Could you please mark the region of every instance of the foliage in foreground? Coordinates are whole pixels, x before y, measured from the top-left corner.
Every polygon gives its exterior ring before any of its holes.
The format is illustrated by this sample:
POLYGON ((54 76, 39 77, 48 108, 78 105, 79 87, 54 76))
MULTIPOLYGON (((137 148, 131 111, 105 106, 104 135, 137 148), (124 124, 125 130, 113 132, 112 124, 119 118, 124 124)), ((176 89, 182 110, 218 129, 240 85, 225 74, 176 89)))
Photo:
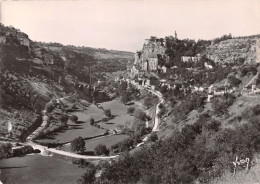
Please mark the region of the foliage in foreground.
POLYGON ((260 151, 260 114, 259 106, 249 111, 252 116, 243 118, 249 122, 234 129, 220 129, 221 123, 210 118, 207 114, 201 115, 198 121, 192 125, 186 125, 181 131, 177 132, 171 137, 165 140, 161 140, 155 143, 150 147, 145 147, 132 155, 127 154, 118 160, 103 166, 101 176, 95 179, 92 183, 136 183, 140 182, 149 184, 156 183, 191 183, 198 181, 201 183, 207 183, 212 179, 223 174, 227 170, 232 170, 232 163, 237 155, 240 158, 248 157, 252 160, 255 153, 260 151))

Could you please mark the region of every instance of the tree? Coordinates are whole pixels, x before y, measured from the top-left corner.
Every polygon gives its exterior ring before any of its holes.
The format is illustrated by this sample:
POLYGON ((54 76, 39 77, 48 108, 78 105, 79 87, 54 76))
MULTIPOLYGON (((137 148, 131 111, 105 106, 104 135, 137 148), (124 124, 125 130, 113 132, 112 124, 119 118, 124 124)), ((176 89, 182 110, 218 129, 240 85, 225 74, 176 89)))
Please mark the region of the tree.
POLYGON ((139 109, 135 109, 134 114, 133 112, 133 116, 140 120, 144 120, 143 121, 146 119, 146 115, 144 111, 143 113, 143 111, 139 109))
POLYGON ((54 104, 50 102, 48 102, 45 107, 46 112, 48 113, 52 112, 55 108, 54 104))
POLYGON ((71 119, 75 124, 78 120, 78 117, 75 115, 71 115, 70 117, 70 121, 71 119))
POLYGON ((69 118, 69 116, 65 114, 64 114, 60 117, 61 125, 65 125, 66 127, 67 123, 67 122, 69 118))
POLYGON ((77 152, 81 153, 84 152, 85 148, 85 143, 84 139, 80 136, 79 137, 74 139, 71 143, 71 149, 73 152, 77 152))
POLYGON ((228 81, 230 85, 230 86, 235 87, 239 85, 242 81, 234 76, 235 75, 229 75, 228 77, 228 81))
POLYGON ((155 42, 157 38, 156 36, 151 36, 150 39, 151 42, 155 42))
POLYGON ((11 143, 1 143, 0 146, 0 159, 7 158, 9 155, 10 157, 10 155, 12 151, 12 147, 11 143))
POLYGON ((150 141, 153 142, 157 141, 158 139, 158 137, 156 133, 151 133, 150 137, 149 138, 150 141))
POLYGON ((164 87, 163 85, 160 89, 160 92, 163 94, 167 92, 168 88, 166 85, 164 87))
POLYGON ((222 96, 213 97, 211 101, 212 103, 212 107, 215 113, 219 115, 229 114, 228 113, 228 108, 233 104, 236 97, 234 95, 230 94, 226 94, 222 96))
POLYGON ((95 122, 93 118, 91 118, 90 121, 90 125, 93 125, 95 122))
POLYGON ((132 106, 128 108, 127 111, 128 114, 132 114, 134 112, 135 108, 132 106))
POLYGON ((111 117, 111 110, 110 109, 106 109, 105 111, 104 109, 104 112, 107 117, 111 117))
POLYGON ((121 97, 121 101, 124 105, 125 104, 130 101, 130 95, 129 94, 125 92, 125 94, 124 92, 121 97))
POLYGON ((86 172, 84 174, 81 178, 81 179, 78 180, 77 183, 82 184, 93 184, 93 183, 95 180, 95 176, 96 170, 94 166, 90 166, 86 168, 86 172))
POLYGON ((99 144, 99 146, 98 144, 94 150, 95 155, 108 155, 109 154, 109 150, 107 148, 104 144, 99 144))

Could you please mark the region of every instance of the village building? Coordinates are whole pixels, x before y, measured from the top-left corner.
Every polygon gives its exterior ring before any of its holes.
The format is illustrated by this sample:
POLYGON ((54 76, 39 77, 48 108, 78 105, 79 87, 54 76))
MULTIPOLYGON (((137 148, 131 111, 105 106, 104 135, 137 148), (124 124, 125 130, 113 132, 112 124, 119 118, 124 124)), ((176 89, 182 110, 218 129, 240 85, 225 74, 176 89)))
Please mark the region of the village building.
MULTIPOLYGON (((156 39, 145 39, 145 41, 143 45, 143 49, 140 51, 136 51, 135 58, 134 66, 140 71, 141 70, 147 72, 151 71, 154 72, 158 72, 158 70, 162 71, 162 72, 166 73, 166 67, 162 68, 159 68, 159 60, 161 59, 166 61, 170 58, 166 56, 165 51, 166 50, 165 45, 165 40, 163 39, 158 39, 154 38, 156 39), (136 67, 139 66, 140 66, 140 68, 136 67)), ((133 73, 137 73, 137 71, 133 69, 132 71, 133 73)))
POLYGON ((212 69, 213 67, 213 66, 209 64, 206 62, 205 61, 204 65, 206 69, 212 69))
POLYGON ((182 56, 181 59, 182 62, 198 62, 199 61, 201 57, 200 54, 196 54, 195 56, 182 56))

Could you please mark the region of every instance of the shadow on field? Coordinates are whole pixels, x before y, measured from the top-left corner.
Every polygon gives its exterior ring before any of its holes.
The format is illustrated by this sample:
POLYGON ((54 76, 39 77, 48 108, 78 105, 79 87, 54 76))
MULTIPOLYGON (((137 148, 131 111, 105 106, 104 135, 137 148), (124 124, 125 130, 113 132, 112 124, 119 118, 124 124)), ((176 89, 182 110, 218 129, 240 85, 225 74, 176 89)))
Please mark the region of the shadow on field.
POLYGON ((0 169, 4 169, 2 170, 7 169, 12 169, 21 168, 25 168, 29 166, 18 166, 20 167, 16 166, 18 167, 0 167, 0 169))
POLYGON ((82 121, 78 121, 74 124, 81 124, 86 123, 82 121))

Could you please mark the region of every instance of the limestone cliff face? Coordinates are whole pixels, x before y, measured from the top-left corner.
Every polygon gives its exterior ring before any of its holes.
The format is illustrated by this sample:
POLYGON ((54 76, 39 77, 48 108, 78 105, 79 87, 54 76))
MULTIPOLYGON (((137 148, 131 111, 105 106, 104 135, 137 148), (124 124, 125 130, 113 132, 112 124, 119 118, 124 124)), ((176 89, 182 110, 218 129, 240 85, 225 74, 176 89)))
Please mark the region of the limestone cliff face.
POLYGON ((245 62, 251 64, 255 63, 260 62, 259 42, 257 38, 236 38, 232 39, 229 39, 216 44, 213 44, 206 48, 206 49, 205 53, 208 58, 211 59, 216 62, 226 63, 234 62, 240 58, 244 58, 245 62))
POLYGON ((22 32, 18 29, 14 29, 16 28, 10 26, 6 27, 4 25, 0 24, 0 43, 14 44, 24 46, 28 48, 30 47, 30 42, 31 42, 29 38, 28 39, 28 35, 22 32))
POLYGON ((150 41, 152 40, 148 39, 146 39, 144 44, 143 47, 142 51, 137 51, 135 55, 135 65, 145 71, 156 71, 158 68, 158 60, 161 59, 166 59, 165 51, 166 49, 163 42, 159 40, 150 41))

